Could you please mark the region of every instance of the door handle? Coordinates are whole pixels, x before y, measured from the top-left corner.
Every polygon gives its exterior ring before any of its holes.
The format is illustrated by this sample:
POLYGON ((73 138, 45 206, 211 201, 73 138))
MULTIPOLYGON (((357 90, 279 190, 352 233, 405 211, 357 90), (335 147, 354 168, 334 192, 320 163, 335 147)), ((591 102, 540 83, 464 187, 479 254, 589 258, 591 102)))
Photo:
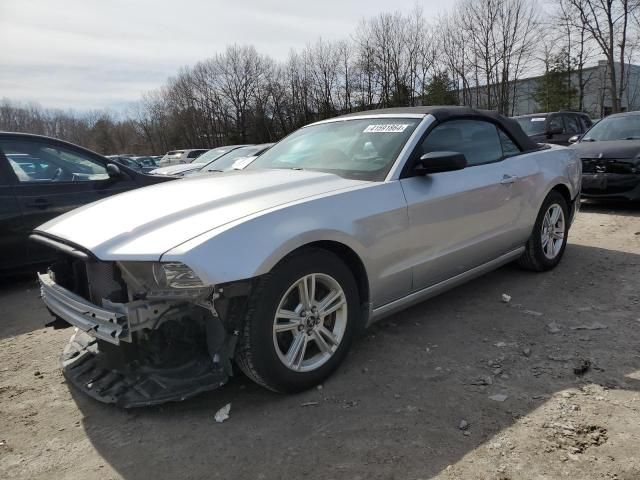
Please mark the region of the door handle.
POLYGON ((42 209, 43 210, 51 206, 51 202, 46 199, 42 198, 40 198, 35 200, 31 203, 26 204, 27 207, 32 208, 42 209))
POLYGON ((518 177, 517 176, 509 175, 505 174, 500 182, 503 185, 507 185, 515 183, 518 179, 518 177))

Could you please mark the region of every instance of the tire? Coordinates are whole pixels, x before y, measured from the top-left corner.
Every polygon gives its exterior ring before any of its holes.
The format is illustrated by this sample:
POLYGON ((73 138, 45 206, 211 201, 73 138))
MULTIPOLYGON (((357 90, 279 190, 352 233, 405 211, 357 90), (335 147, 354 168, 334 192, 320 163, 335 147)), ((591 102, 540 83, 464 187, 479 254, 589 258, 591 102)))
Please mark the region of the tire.
POLYGON ((560 261, 564 253, 566 246, 569 227, 569 215, 567 202, 563 196, 557 191, 551 191, 545 199, 539 212, 531 235, 525 247, 525 251, 521 257, 517 260, 517 264, 521 267, 528 270, 541 272, 553 269, 560 261), (560 242, 556 235, 560 230, 558 222, 554 224, 553 230, 554 234, 550 235, 546 243, 544 241, 547 236, 545 231, 546 225, 545 218, 549 212, 557 212, 558 207, 562 215, 558 218, 562 223, 562 238, 560 242))
POLYGON ((343 361, 361 322, 360 303, 357 286, 352 273, 342 260, 331 252, 317 248, 308 248, 292 254, 266 275, 248 299, 247 315, 235 356, 236 363, 246 375, 260 385, 277 392, 295 392, 308 389, 324 381, 343 361), (316 282, 314 299, 305 306, 301 289, 313 290, 312 282, 316 282), (322 311, 327 312, 339 305, 337 309, 323 317, 320 312, 324 302, 331 299, 331 292, 338 297, 327 305, 322 311), (307 308, 310 303, 315 303, 316 310, 307 308), (286 317, 276 317, 276 313, 287 313, 286 317))

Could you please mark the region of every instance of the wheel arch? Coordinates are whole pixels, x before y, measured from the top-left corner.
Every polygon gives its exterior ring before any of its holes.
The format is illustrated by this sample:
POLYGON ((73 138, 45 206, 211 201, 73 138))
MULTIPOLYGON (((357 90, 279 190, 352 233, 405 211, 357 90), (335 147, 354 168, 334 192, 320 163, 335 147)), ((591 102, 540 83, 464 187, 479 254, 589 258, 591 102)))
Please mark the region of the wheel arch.
POLYGON ((566 201, 569 208, 572 202, 571 194, 569 188, 564 184, 560 183, 553 186, 547 194, 547 196, 548 196, 550 192, 555 191, 559 192, 563 197, 566 201))
POLYGON ((317 248, 325 250, 332 253, 342 260, 352 273, 357 285, 361 305, 368 308, 370 300, 370 290, 369 279, 365 265, 359 255, 349 246, 341 242, 333 240, 317 240, 302 245, 289 252, 280 259, 276 265, 280 264, 292 255, 298 253, 302 250, 310 248, 317 248))

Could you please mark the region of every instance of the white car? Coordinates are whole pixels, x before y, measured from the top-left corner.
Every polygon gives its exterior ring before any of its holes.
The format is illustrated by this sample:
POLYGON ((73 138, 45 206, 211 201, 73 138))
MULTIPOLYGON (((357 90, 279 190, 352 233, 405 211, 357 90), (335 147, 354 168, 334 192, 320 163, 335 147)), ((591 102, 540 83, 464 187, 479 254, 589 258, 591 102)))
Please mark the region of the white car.
POLYGON ((180 150, 175 150, 167 152, 160 160, 157 164, 161 167, 166 167, 172 165, 184 164, 192 162, 194 160, 204 153, 208 151, 208 149, 184 149, 180 150))
POLYGON ((581 179, 580 161, 572 149, 534 144, 514 121, 493 113, 460 107, 415 107, 362 112, 312 124, 289 135, 240 171, 194 177, 137 190, 91 204, 57 218, 37 228, 32 238, 59 250, 59 261, 39 277, 43 300, 54 315, 79 328, 63 355, 64 374, 69 381, 96 399, 128 407, 182 399, 226 383, 236 365, 259 384, 276 391, 289 392, 310 388, 326 379, 341 363, 357 333, 372 322, 512 261, 537 272, 554 268, 563 256, 570 224, 578 208, 581 179))
POLYGON ((178 176, 188 171, 201 168, 208 163, 213 161, 240 147, 244 147, 246 145, 230 145, 212 149, 200 155, 191 162, 168 165, 157 168, 151 171, 150 174, 155 175, 167 175, 178 176))

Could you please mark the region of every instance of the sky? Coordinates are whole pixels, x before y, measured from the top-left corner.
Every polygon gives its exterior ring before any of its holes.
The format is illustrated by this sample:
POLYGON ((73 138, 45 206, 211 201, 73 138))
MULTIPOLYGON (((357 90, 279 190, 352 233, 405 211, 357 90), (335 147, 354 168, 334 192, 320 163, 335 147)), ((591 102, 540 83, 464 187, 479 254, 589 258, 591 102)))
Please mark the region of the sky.
MULTIPOLYGON (((140 98, 142 93, 159 87, 182 67, 194 64, 224 50, 230 44, 252 44, 259 52, 284 60, 291 49, 300 49, 321 37, 328 40, 349 38, 363 17, 371 17, 383 12, 412 10, 416 4, 414 0, 390 2, 386 0, 55 0, 0 0, 0 97, 19 102, 35 102, 46 108, 85 110, 104 108, 121 111, 140 98)), ((426 18, 435 17, 450 1, 422 0, 421 5, 426 18)))

